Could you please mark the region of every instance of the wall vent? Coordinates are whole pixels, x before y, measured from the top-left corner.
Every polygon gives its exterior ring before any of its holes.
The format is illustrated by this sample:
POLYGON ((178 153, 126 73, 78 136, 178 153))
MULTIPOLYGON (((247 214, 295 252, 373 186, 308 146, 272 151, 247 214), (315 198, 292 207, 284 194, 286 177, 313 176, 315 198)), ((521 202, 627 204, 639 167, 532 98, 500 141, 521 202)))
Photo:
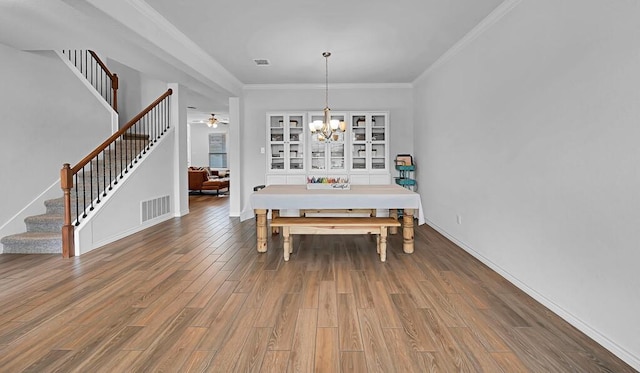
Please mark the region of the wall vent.
POLYGON ((169 195, 141 202, 141 215, 143 223, 147 221, 168 213, 171 211, 170 202, 170 196, 169 195))
POLYGON ((254 59, 254 62, 259 66, 266 66, 270 65, 270 64, 269 60, 265 59, 254 59))

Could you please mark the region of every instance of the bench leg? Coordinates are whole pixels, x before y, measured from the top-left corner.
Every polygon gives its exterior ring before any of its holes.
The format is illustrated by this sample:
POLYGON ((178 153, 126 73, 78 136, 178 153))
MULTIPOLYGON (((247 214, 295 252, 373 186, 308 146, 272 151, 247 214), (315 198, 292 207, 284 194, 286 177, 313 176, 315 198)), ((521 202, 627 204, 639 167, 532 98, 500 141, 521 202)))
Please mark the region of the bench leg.
POLYGON ((285 226, 284 228, 283 226, 283 247, 284 261, 289 261, 289 257, 291 252, 290 231, 289 227, 285 226))
POLYGON ((377 254, 380 254, 380 235, 378 234, 374 235, 376 236, 376 246, 377 254))
POLYGON ((379 242, 380 250, 379 248, 380 254, 380 258, 381 262, 385 262, 386 260, 387 237, 387 227, 382 227, 381 229, 381 233, 379 238, 379 242))
MULTIPOLYGON (((396 209, 389 209, 389 216, 395 219, 396 220, 398 220, 398 210, 396 209)), ((398 229, 396 228, 398 227, 389 227, 389 234, 397 234, 398 229)))
MULTIPOLYGON (((279 210, 272 210, 272 219, 279 217, 279 210)), ((272 227, 272 234, 276 235, 277 234, 279 233, 279 227, 272 227)))

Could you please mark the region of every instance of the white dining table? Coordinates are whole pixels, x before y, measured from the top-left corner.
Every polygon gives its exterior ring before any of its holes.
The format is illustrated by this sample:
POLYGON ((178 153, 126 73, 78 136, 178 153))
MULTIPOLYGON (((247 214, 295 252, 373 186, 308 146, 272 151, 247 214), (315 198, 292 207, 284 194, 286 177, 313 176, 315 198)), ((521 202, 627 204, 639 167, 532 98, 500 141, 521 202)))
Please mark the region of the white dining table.
POLYGON ((349 189, 307 189, 307 185, 270 185, 253 193, 250 197, 250 204, 257 217, 257 251, 262 252, 267 252, 267 213, 271 210, 273 215, 277 215, 280 210, 363 209, 389 209, 389 216, 397 218, 397 210, 402 208, 403 252, 408 253, 414 252, 414 217, 417 217, 418 224, 424 224, 425 220, 420 195, 412 191, 395 184, 386 185, 351 185, 349 189))

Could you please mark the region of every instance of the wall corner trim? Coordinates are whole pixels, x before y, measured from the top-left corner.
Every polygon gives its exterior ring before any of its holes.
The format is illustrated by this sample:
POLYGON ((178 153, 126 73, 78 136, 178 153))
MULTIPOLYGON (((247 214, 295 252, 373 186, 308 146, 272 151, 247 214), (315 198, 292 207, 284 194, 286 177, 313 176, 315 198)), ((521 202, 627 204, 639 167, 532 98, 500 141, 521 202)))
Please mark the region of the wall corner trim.
POLYGON ((505 0, 477 25, 457 42, 421 74, 412 82, 415 84, 429 75, 434 71, 447 62, 468 45, 518 5, 523 0, 505 0))

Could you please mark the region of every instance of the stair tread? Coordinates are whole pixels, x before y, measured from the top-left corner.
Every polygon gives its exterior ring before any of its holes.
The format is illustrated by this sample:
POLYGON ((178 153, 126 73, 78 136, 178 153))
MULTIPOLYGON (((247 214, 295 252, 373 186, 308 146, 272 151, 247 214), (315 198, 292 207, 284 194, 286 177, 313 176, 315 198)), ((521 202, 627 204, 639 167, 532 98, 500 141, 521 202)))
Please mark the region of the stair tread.
POLYGON ((2 238, 2 243, 6 243, 11 241, 16 242, 16 241, 45 240, 60 240, 62 236, 61 232, 25 232, 7 236, 2 238))
POLYGON ((62 252, 62 236, 61 232, 39 232, 26 232, 3 237, 0 241, 3 245, 3 253, 8 254, 58 254, 62 252))
POLYGON ((46 213, 48 214, 33 215, 25 218, 25 221, 30 220, 57 220, 64 219, 64 215, 62 214, 52 214, 46 213))

